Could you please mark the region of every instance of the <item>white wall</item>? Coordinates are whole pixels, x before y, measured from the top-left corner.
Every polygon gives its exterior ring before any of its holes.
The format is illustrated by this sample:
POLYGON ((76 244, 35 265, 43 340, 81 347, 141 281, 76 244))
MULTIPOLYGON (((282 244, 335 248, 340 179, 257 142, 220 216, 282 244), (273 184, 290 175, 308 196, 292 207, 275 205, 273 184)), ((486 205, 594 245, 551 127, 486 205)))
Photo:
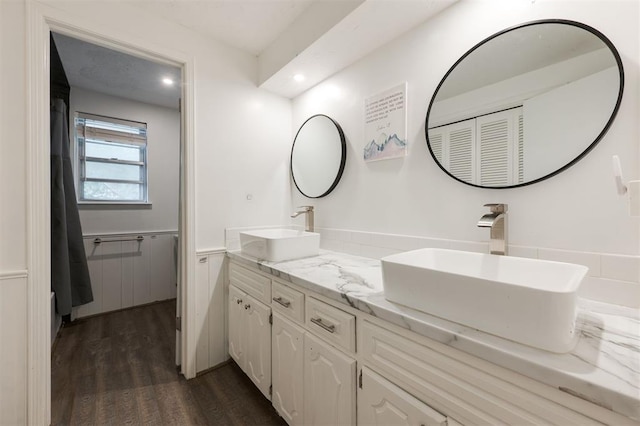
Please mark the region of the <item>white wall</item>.
POLYGON ((24 16, 24 5, 20 2, 0 1, 0 94, 0 178, 0 323, 5 324, 0 329, 0 411, 0 424, 26 424, 27 374, 27 331, 26 288, 27 284, 26 259, 26 179, 25 162, 26 154, 24 141, 26 136, 25 107, 25 74, 23 65, 25 61, 24 16))
POLYGON ((638 179, 638 115, 639 3, 630 1, 592 1, 512 0, 506 1, 462 0, 434 18, 294 99, 293 124, 294 132, 311 114, 324 113, 337 120, 344 129, 348 144, 348 157, 342 180, 332 194, 323 199, 309 200, 300 195, 292 185, 292 205, 312 204, 316 206, 316 225, 321 228, 346 229, 482 242, 488 240, 488 232, 475 225, 486 209, 483 204, 491 202, 509 203, 511 243, 516 245, 635 255, 639 253, 639 220, 629 216, 627 201, 616 194, 611 168, 611 155, 619 154, 627 179, 638 179), (609 132, 592 152, 570 169, 546 181, 526 187, 506 190, 479 189, 461 184, 442 173, 430 156, 425 141, 424 126, 427 107, 437 85, 444 74, 457 59, 479 41, 504 28, 541 18, 563 18, 584 22, 603 32, 616 46, 622 57, 625 69, 625 92, 619 113, 609 132), (404 81, 408 81, 408 127, 409 151, 405 159, 363 163, 363 99, 404 81))
MULTIPOLYGON (((154 17, 135 7, 135 2, 45 0, 33 3, 49 15, 62 17, 72 26, 159 51, 175 51, 193 59, 194 64, 196 180, 196 247, 201 248, 223 246, 225 227, 238 222, 266 223, 283 223, 290 206, 287 161, 291 140, 291 101, 256 89, 257 59, 253 56, 200 36, 182 27, 154 17), (249 191, 253 196, 250 202, 244 198, 249 191)), ((0 424, 25 424, 27 393, 26 338, 27 317, 26 270, 27 259, 26 198, 27 183, 26 172, 26 75, 26 0, 0 1, 0 192, 0 276, 10 277, 0 280, 0 298, 3 307, 10 302, 12 309, 0 309, 0 324, 18 324, 12 331, 0 333, 0 424)))
MULTIPOLYGON (((71 123, 76 112, 81 112, 147 123, 148 192, 151 206, 80 206, 80 217, 84 234, 114 233, 177 230, 178 226, 180 149, 180 114, 178 110, 137 102, 72 86, 70 97, 70 111, 71 123)), ((73 129, 70 136, 73 140, 73 129)))
POLYGON ((524 179, 528 181, 548 174, 563 166, 583 152, 600 132, 614 108, 618 96, 619 74, 617 66, 564 85, 529 99, 523 103, 524 128, 524 179), (567 122, 577 124, 568 126, 567 122), (551 151, 554 155, 550 156, 551 151))

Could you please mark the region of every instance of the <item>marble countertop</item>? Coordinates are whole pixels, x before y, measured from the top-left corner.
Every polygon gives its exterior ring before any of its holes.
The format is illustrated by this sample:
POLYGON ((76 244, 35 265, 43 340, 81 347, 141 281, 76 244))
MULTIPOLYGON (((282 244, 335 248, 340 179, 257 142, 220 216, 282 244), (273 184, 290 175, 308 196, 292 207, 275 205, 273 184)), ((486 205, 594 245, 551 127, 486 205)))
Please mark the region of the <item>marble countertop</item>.
POLYGON ((268 262, 244 255, 237 251, 228 252, 228 257, 236 262, 257 268, 281 279, 399 326, 559 389, 636 420, 640 420, 640 313, 633 309, 579 298, 577 328, 580 334, 574 351, 564 354, 551 353, 504 339, 387 301, 384 297, 380 261, 346 254, 322 250, 319 256, 281 262, 268 262))

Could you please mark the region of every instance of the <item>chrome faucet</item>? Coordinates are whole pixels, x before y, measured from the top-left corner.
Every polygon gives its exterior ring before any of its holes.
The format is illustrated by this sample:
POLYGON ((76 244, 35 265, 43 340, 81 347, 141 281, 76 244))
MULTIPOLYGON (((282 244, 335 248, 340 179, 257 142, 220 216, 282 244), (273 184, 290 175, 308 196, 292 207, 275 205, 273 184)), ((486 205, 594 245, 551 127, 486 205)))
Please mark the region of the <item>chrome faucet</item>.
POLYGON ((490 241, 489 246, 491 254, 504 255, 508 255, 508 240, 507 236, 508 232, 507 212, 508 208, 507 204, 485 204, 484 206, 490 208, 491 213, 484 214, 477 224, 478 227, 486 227, 490 228, 490 241))
POLYGON ((302 214, 305 214, 305 232, 314 232, 314 206, 301 206, 297 208, 302 210, 295 211, 291 216, 292 219, 302 214))

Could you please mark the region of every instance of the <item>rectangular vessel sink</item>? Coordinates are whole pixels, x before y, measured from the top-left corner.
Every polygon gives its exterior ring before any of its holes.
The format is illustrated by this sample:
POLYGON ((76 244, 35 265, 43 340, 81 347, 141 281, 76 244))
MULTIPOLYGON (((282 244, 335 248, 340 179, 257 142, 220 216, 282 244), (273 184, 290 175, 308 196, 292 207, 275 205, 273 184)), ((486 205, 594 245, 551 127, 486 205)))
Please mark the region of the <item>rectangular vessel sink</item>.
POLYGON ((264 229, 260 230, 256 230, 240 232, 240 244, 242 253, 259 259, 276 262, 318 255, 319 251, 320 234, 316 233, 287 229, 264 229))
POLYGON ((556 262, 442 249, 422 249, 393 255, 381 259, 385 298, 390 301, 473 328, 537 348, 559 353, 564 353, 572 350, 577 340, 575 329, 577 290, 588 270, 585 266, 556 262))

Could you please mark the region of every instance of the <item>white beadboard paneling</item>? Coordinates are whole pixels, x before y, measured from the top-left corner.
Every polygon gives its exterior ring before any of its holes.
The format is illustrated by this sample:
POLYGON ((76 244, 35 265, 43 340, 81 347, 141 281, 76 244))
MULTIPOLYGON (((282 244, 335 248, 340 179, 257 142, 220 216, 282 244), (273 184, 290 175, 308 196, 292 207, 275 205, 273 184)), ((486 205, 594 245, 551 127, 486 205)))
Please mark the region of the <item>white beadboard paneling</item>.
POLYGON ((122 242, 104 242, 100 244, 102 247, 102 308, 103 312, 113 311, 122 308, 122 242))
POLYGON ((223 253, 209 255, 209 300, 208 311, 209 333, 209 368, 224 362, 228 357, 226 333, 226 324, 225 303, 226 299, 225 288, 225 254, 223 253))
POLYGON ((152 300, 150 296, 151 293, 149 288, 151 283, 150 276, 150 271, 153 266, 151 262, 150 243, 146 238, 143 242, 136 242, 136 249, 139 250, 133 258, 133 275, 134 279, 133 300, 134 306, 142 304, 150 303, 152 300))
POLYGON ((27 381, 27 279, 26 272, 20 275, 4 273, 0 274, 0 313, 4 324, 0 329, 0 378, 0 425, 18 425, 27 424, 27 409, 26 405, 27 395, 26 385, 27 381))
POLYGON ((152 266, 150 270, 150 283, 149 288, 151 293, 150 296, 151 301, 167 300, 170 297, 171 269, 173 236, 171 235, 150 236, 151 245, 151 260, 152 266))
POLYGON ((173 239, 171 245, 170 275, 171 279, 169 285, 169 298, 177 298, 177 279, 178 281, 177 272, 177 267, 179 247, 179 241, 176 234, 172 236, 173 239))
POLYGON ((93 302, 81 306, 77 308, 76 315, 78 317, 88 316, 103 312, 102 303, 102 269, 103 265, 102 258, 102 246, 99 244, 94 244, 92 239, 85 239, 84 243, 90 277, 91 281, 93 297, 93 302))
POLYGON ((122 246, 121 273, 122 271, 121 280, 121 307, 125 308, 133 306, 134 302, 134 266, 133 264, 135 256, 140 253, 138 241, 123 241, 122 246))
POLYGON ((601 276, 605 278, 623 281, 628 281, 636 283, 640 283, 640 256, 633 256, 613 255, 603 254, 601 257, 601 276))
POLYGON ((600 254, 595 253, 572 251, 551 249, 539 248, 538 251, 538 257, 539 259, 571 263, 587 266, 589 269, 588 276, 595 277, 599 277, 601 274, 600 261, 600 254))
POLYGON ((196 288, 195 294, 196 300, 196 311, 195 332, 197 341, 196 348, 196 372, 206 370, 209 366, 209 327, 208 316, 209 294, 209 273, 208 256, 198 255, 195 271, 196 277, 195 276, 196 288))
MULTIPOLYGON (((92 242, 97 235, 85 236, 84 241, 94 297, 93 303, 78 307, 75 311, 76 317, 83 317, 153 302, 175 298, 176 291, 175 241, 171 232, 162 232, 156 235, 146 234, 143 241, 103 241, 100 245, 92 242)), ((131 239, 140 234, 99 235, 103 239, 131 239)))

